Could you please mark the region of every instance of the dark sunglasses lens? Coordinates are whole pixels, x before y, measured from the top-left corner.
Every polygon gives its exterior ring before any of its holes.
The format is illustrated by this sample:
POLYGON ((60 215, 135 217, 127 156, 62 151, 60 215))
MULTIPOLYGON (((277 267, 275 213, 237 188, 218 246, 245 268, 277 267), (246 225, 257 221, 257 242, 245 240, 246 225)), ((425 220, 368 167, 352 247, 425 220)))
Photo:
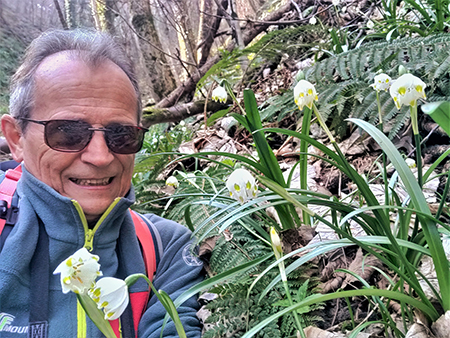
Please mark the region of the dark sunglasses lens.
POLYGON ((51 148, 55 150, 69 152, 74 152, 83 150, 91 139, 92 133, 89 129, 91 126, 87 123, 82 121, 62 120, 50 120, 45 126, 45 137, 47 145, 51 148))
POLYGON ((141 149, 143 142, 145 131, 146 130, 135 126, 116 124, 111 124, 106 127, 107 131, 105 132, 105 136, 107 144, 111 151, 120 154, 132 154, 137 152, 141 149))

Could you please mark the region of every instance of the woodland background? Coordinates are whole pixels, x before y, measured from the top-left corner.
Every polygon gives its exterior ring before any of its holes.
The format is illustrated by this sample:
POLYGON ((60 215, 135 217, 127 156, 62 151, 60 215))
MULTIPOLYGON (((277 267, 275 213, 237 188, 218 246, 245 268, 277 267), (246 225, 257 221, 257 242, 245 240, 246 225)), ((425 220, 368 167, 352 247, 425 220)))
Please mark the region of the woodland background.
MULTIPOLYGON (((428 246, 418 222, 411 216, 418 211, 397 211, 409 203, 408 196, 424 194, 423 205, 413 204, 411 208, 430 213, 444 234, 433 239, 450 247, 449 213, 448 209, 450 140, 447 134, 419 109, 419 135, 412 135, 409 107, 396 108, 388 92, 376 93, 370 85, 381 70, 394 78, 399 77, 399 67, 425 80, 428 102, 450 101, 450 9, 448 0, 157 0, 0 0, 0 114, 8 113, 8 82, 30 40, 49 28, 69 29, 84 26, 114 34, 135 64, 143 96, 144 110, 143 125, 149 128, 143 150, 137 154, 133 183, 136 190, 138 212, 153 212, 186 225, 195 233, 211 284, 201 287, 202 310, 199 315, 205 323, 204 337, 251 337, 247 333, 260 337, 298 337, 294 312, 301 317, 301 327, 310 326, 306 337, 338 337, 379 338, 383 337, 448 338, 449 328, 437 329, 413 306, 404 303, 418 297, 429 308, 433 322, 449 308, 450 287, 436 300, 436 293, 422 290, 422 280, 436 282, 436 275, 423 273, 424 266, 434 270, 420 260, 428 246), (361 119, 372 125, 384 124, 384 132, 399 152, 398 157, 418 162, 415 147, 421 138, 423 167, 428 180, 413 194, 404 187, 398 173, 409 171, 407 164, 396 168, 382 160, 384 148, 349 121, 349 117, 361 119), (331 149, 330 140, 314 118, 306 135, 299 134, 309 122, 293 101, 293 87, 303 77, 314 84, 318 93, 317 106, 339 144, 340 158, 331 149), (225 186, 230 173, 240 165, 258 176, 259 197, 242 205, 230 198, 225 186), (280 277, 268 232, 272 225, 281 235, 288 276, 287 285, 274 284, 280 277), (226 103, 213 102, 211 93, 225 79, 231 91, 226 103), (242 95, 245 87, 255 93, 255 104, 244 112, 239 106, 252 94, 242 95), (315 211, 310 220, 293 207, 302 202, 315 211), (277 317, 289 305, 288 296, 291 292, 295 303, 308 304, 277 317), (325 239, 339 240, 339 248, 320 251, 325 239), (310 246, 315 259, 303 262, 303 252, 310 246), (303 154, 308 153, 307 165, 299 174, 298 165, 303 154), (164 183, 171 175, 180 182, 176 189, 164 183), (363 229, 355 228, 346 216, 352 213, 363 229), (383 295, 387 290, 403 301, 392 302, 383 295), (254 131, 263 127, 271 128, 258 140, 254 131), (298 188, 307 173, 307 190, 298 188), (268 180, 273 172, 277 173, 276 186, 268 180), (371 240, 374 236, 384 244, 378 248, 371 240), (311 136, 301 149, 300 137, 311 136), (339 291, 350 292, 352 297, 341 298, 339 291), (419 284, 414 275, 419 272, 424 277, 419 284), (258 331, 250 331, 260 323, 267 323, 258 331), (356 240, 361 235, 368 236, 367 242, 356 240), (331 295, 326 301, 310 301, 331 295), (364 209, 369 204, 376 216, 364 209), (292 227, 279 227, 283 220, 292 227), (378 106, 384 115, 379 121, 378 106)), ((449 260, 443 254, 439 257, 445 280, 449 260)))

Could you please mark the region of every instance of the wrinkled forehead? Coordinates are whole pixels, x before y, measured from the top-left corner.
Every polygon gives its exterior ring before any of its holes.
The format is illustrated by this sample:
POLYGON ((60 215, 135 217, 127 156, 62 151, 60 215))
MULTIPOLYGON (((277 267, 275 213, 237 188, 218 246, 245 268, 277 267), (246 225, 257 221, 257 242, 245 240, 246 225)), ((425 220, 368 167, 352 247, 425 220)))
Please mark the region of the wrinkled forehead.
POLYGON ((86 96, 92 94, 92 96, 107 97, 108 93, 115 94, 117 98, 122 96, 123 104, 130 110, 135 111, 137 118, 139 118, 138 107, 138 98, 134 87, 127 75, 120 67, 108 59, 104 59, 95 61, 86 58, 77 51, 65 51, 50 55, 43 60, 38 67, 34 76, 35 90, 35 99, 37 104, 50 92, 62 93, 69 94, 73 92, 74 96, 84 91, 86 96))

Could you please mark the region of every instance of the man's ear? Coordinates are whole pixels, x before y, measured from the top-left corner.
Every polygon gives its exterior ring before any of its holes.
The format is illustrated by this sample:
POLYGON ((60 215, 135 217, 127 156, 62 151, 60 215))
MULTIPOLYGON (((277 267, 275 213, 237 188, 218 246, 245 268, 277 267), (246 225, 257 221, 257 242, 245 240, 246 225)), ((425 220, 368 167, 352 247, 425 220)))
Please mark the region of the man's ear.
POLYGON ((3 134, 5 137, 9 147, 14 160, 18 162, 22 162, 23 158, 22 137, 22 132, 20 128, 17 124, 15 119, 10 115, 3 115, 1 122, 1 127, 3 134))

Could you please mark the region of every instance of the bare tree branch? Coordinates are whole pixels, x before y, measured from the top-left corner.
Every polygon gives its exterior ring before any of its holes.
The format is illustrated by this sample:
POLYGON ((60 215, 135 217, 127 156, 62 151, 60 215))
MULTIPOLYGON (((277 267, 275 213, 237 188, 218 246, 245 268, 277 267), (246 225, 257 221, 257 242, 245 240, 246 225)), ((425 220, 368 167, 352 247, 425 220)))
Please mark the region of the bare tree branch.
MULTIPOLYGON (((179 99, 184 95, 193 91, 197 83, 206 73, 210 68, 220 60, 220 54, 217 54, 211 58, 180 86, 176 89, 164 99, 159 102, 156 106, 158 108, 165 108, 174 106, 179 99)), ((291 2, 279 8, 278 10, 271 13, 267 16, 265 21, 260 21, 257 23, 250 22, 247 26, 248 26, 243 33, 243 37, 244 45, 248 45, 256 36, 272 24, 271 22, 278 22, 283 16, 287 12, 292 9, 293 6, 291 2)), ((235 43, 231 41, 226 48, 226 50, 231 51, 236 47, 235 43)))
MULTIPOLYGON (((201 48, 201 57, 199 61, 199 67, 204 65, 208 57, 215 38, 220 25, 221 19, 222 21, 223 16, 219 15, 223 9, 223 7, 227 7, 228 1, 226 0, 222 0, 221 6, 217 6, 216 14, 209 30, 203 34, 203 41, 200 42, 198 48, 201 48)), ((202 30, 206 30, 206 28, 202 26, 202 30)))
MULTIPOLYGON (((206 101, 202 100, 197 101, 167 108, 158 108, 154 106, 150 107, 144 108, 144 114, 142 119, 142 123, 144 127, 148 127, 152 125, 160 123, 173 122, 177 122, 187 118, 191 116, 194 116, 204 112, 205 106, 205 102, 206 101)), ((212 101, 208 101, 206 105, 206 110, 215 112, 224 109, 228 107, 228 104, 221 103, 212 101)))
POLYGON ((59 4, 58 0, 53 0, 55 7, 56 10, 58 14, 59 19, 62 25, 63 29, 67 30, 68 29, 68 25, 64 17, 63 13, 59 4))
POLYGON ((107 8, 113 12, 123 20, 123 21, 138 38, 143 41, 147 43, 155 49, 157 50, 166 56, 175 60, 182 62, 187 65, 196 66, 195 64, 182 60, 180 61, 180 59, 166 52, 138 33, 132 25, 125 19, 123 15, 114 9, 109 6, 105 3, 105 6, 107 6, 107 8))

